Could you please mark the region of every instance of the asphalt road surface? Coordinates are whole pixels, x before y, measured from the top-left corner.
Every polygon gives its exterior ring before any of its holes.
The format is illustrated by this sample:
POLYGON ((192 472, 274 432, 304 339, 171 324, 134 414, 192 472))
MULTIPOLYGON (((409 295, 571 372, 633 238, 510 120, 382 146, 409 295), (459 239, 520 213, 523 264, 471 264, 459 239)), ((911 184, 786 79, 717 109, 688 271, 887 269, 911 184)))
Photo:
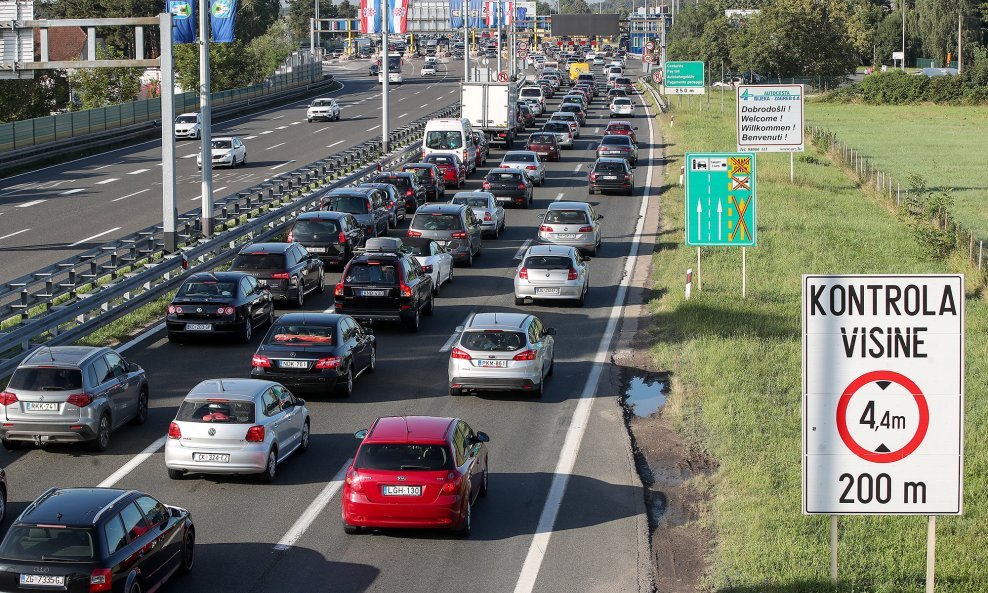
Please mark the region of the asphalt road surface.
MULTIPOLYGON (((595 159, 591 147, 609 118, 599 97, 575 150, 564 151, 563 161, 549 164, 546 184, 537 188, 533 209, 508 211, 507 231, 497 240, 487 240, 473 268, 456 268, 454 281, 444 287, 433 317, 425 318, 420 333, 412 334, 397 326, 377 325, 378 373, 358 377, 352 397, 306 396, 312 419, 311 449, 305 456, 293 456, 280 467, 275 485, 261 485, 250 477, 193 477, 174 482, 166 476, 162 447, 168 425, 187 390, 205 378, 247 376, 260 334, 249 345, 200 343, 170 344, 160 332, 127 348, 125 355, 148 370, 152 396, 149 422, 115 432, 104 455, 64 446, 6 454, 11 500, 6 524, 47 487, 107 485, 146 490, 168 504, 190 508, 197 526, 197 565, 192 574, 167 584, 165 591, 261 593, 358 592, 637 592, 649 573, 649 551, 639 545, 646 526, 643 492, 636 476, 617 394, 599 376, 610 371, 611 339, 619 328, 629 257, 640 233, 646 182, 660 184, 648 174, 659 153, 649 150, 657 141, 639 106, 640 159, 635 196, 587 196, 586 174, 595 159), (457 326, 474 311, 513 311, 512 278, 521 253, 537 232, 539 214, 555 199, 592 201, 603 215, 604 244, 592 261, 592 286, 584 308, 561 305, 521 306, 557 329, 555 368, 541 400, 515 394, 450 397, 447 390, 448 348, 457 326), (490 494, 474 506, 473 533, 466 539, 431 531, 389 531, 353 536, 344 535, 340 519, 339 478, 359 444, 351 435, 381 415, 420 414, 461 417, 490 436, 490 494)), ((306 301, 305 310, 323 310, 332 306, 330 289, 306 301)), ((480 189, 481 176, 478 172, 464 189, 480 189)), ((326 274, 331 287, 340 276, 336 270, 326 274)), ((408 85, 397 93, 415 93, 416 85, 408 85)), ((495 151, 489 164, 496 166, 501 154, 495 151)))

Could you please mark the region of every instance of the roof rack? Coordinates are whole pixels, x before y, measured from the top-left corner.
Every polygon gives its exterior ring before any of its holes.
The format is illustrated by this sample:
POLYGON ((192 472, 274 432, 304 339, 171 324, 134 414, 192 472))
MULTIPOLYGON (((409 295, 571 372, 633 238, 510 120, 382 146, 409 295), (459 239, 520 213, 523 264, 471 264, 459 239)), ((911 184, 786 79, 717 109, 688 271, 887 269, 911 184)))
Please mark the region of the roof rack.
POLYGON ((368 254, 372 253, 389 254, 399 254, 410 253, 411 250, 403 244, 400 238, 392 237, 375 237, 367 239, 364 246, 354 249, 355 253, 368 254))

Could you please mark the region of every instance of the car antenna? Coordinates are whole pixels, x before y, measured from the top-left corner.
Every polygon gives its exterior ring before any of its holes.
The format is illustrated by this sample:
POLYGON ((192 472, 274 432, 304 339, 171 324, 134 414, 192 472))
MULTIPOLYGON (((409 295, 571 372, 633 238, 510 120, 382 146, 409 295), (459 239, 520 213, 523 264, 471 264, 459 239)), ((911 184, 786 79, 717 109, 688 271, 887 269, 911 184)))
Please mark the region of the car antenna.
POLYGON ((219 387, 219 391, 225 391, 225 388, 223 384, 223 380, 221 379, 217 379, 218 387, 219 387))

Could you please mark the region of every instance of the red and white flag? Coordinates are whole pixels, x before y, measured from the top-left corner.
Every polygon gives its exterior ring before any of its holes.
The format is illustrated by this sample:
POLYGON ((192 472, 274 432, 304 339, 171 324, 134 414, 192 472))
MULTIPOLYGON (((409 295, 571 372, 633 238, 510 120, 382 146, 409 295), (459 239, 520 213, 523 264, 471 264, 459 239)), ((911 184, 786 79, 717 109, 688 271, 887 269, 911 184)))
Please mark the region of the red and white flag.
POLYGON ((359 31, 364 34, 373 33, 379 33, 381 29, 380 24, 380 19, 378 15, 377 7, 380 3, 374 0, 361 0, 360 4, 359 21, 359 31))
POLYGON ((409 0, 389 0, 389 7, 391 11, 389 27, 390 33, 403 34, 407 32, 407 21, 409 0))

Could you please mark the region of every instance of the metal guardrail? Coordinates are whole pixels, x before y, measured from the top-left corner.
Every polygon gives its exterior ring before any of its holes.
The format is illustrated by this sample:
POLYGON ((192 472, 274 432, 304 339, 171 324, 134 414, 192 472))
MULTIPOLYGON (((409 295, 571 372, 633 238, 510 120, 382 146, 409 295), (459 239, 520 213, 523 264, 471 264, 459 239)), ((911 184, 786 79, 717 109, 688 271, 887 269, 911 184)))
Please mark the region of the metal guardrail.
POLYGON ((390 165, 417 154, 418 147, 414 142, 420 135, 429 119, 452 116, 459 111, 459 105, 451 105, 393 131, 390 136, 391 146, 404 147, 386 156, 380 154, 380 140, 370 141, 286 173, 223 199, 213 220, 222 230, 208 241, 201 241, 199 210, 180 217, 178 231, 184 244, 178 253, 164 254, 161 226, 152 227, 0 286, 0 320, 12 325, 0 334, 0 377, 7 377, 24 357, 37 346, 71 343, 175 288, 186 273, 209 269, 230 258, 245 243, 264 239, 277 233, 300 212, 317 207, 318 198, 327 188, 352 183, 375 173, 382 159, 390 165), (183 259, 188 262, 188 271, 183 270, 183 259))

